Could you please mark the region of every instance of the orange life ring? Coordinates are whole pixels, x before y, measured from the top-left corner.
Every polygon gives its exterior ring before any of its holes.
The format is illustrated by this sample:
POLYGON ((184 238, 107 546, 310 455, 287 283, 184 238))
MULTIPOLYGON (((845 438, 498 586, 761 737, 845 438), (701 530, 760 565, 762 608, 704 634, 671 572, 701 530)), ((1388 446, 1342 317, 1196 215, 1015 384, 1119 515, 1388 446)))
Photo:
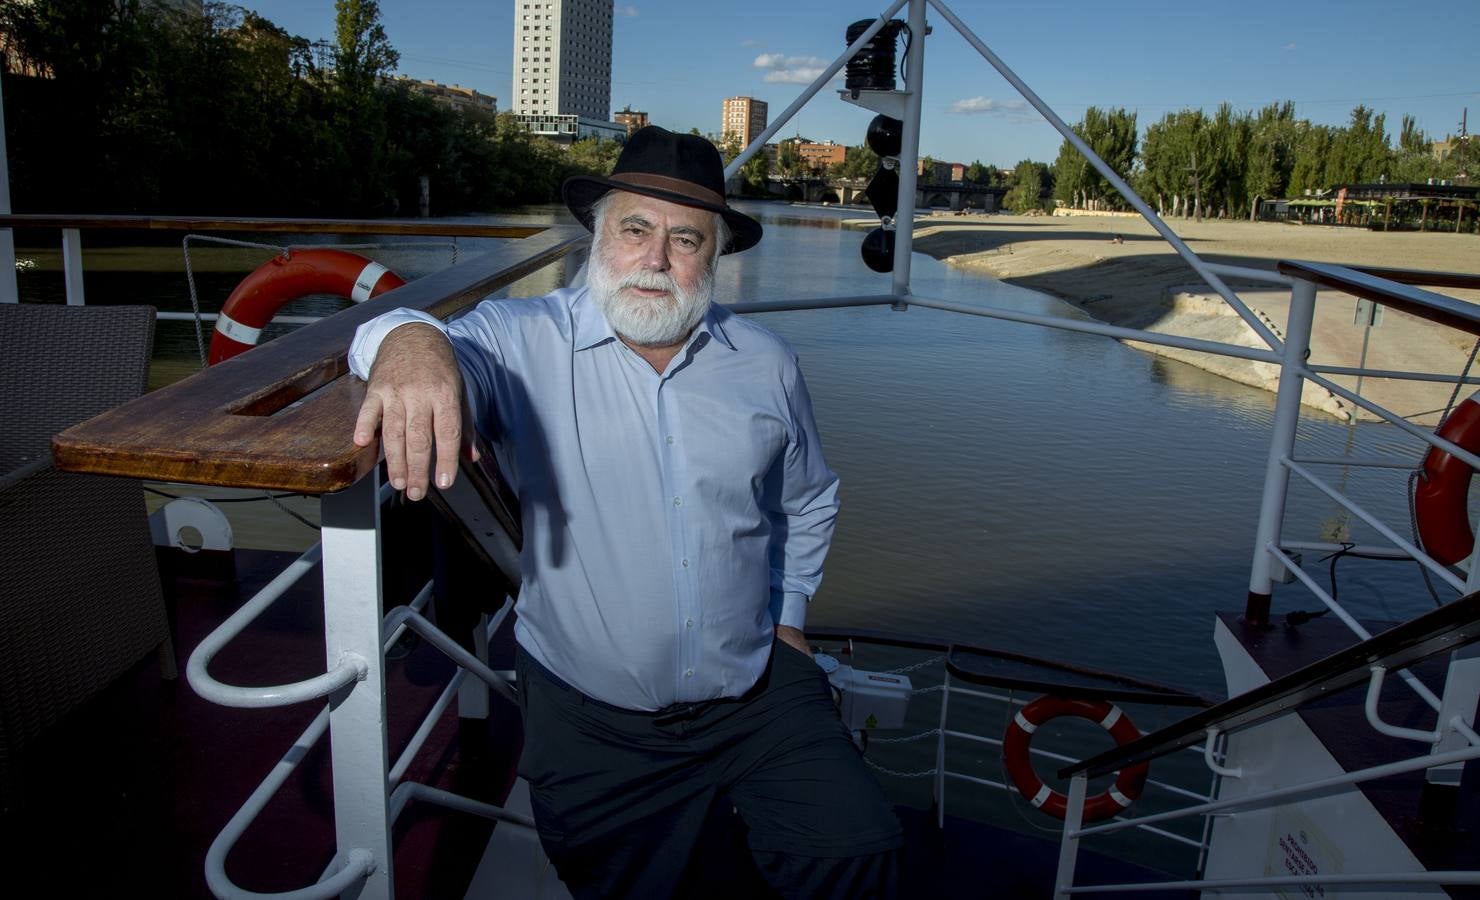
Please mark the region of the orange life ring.
POLYGON ((361 302, 405 284, 404 280, 380 264, 351 252, 329 249, 310 249, 286 253, 270 260, 244 278, 227 299, 218 317, 209 352, 208 363, 213 365, 246 351, 257 344, 262 330, 282 306, 295 299, 314 294, 336 295, 361 302))
MULTIPOLYGON (((1141 737, 1141 733, 1120 708, 1107 702, 1042 696, 1029 703, 1016 713, 1003 738, 1003 758, 1006 771, 1017 789, 1033 806, 1060 819, 1066 816, 1068 799, 1065 794, 1051 789, 1038 777, 1031 764, 1029 750, 1033 733, 1047 721, 1064 716, 1077 716, 1097 723, 1113 737, 1119 746, 1141 737)), ((1131 805, 1142 794, 1149 772, 1149 762, 1142 762, 1121 770, 1112 786, 1100 794, 1086 800, 1082 820, 1087 823, 1107 819, 1131 805)))
MULTIPOLYGON (((1468 513, 1468 495, 1473 469, 1455 455, 1432 446, 1425 457, 1415 495, 1414 514, 1423 549, 1438 562, 1447 565, 1455 564, 1471 555, 1475 539, 1468 513)), ((1480 404, 1472 397, 1460 403, 1435 434, 1472 453, 1480 453, 1480 404)))

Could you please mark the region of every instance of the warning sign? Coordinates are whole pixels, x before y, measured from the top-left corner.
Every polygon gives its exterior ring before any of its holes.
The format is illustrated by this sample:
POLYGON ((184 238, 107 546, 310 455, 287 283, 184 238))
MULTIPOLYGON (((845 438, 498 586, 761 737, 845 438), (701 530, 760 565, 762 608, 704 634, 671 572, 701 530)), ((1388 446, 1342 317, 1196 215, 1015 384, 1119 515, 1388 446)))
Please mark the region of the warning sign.
MULTIPOLYGON (((1342 854, 1317 828, 1314 822, 1301 813, 1291 809, 1276 811, 1272 823, 1271 843, 1264 874, 1271 876, 1312 876, 1341 872, 1343 868, 1342 854)), ((1326 900, 1337 897, 1337 893, 1318 883, 1274 888, 1275 894, 1288 900, 1303 900, 1307 898, 1320 898, 1326 900)))

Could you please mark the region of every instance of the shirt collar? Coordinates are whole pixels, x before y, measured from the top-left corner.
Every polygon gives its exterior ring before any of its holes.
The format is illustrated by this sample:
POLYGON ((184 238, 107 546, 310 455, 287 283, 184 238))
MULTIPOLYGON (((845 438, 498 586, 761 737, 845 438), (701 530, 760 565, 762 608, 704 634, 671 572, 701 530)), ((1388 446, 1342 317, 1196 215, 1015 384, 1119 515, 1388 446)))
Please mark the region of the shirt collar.
MULTIPOLYGON (((573 346, 576 351, 588 349, 610 341, 616 341, 617 337, 588 288, 582 288, 577 294, 571 306, 573 346)), ((738 350, 723 324, 732 314, 718 304, 712 302, 704 317, 696 327, 690 341, 698 335, 707 333, 732 350, 738 350)))

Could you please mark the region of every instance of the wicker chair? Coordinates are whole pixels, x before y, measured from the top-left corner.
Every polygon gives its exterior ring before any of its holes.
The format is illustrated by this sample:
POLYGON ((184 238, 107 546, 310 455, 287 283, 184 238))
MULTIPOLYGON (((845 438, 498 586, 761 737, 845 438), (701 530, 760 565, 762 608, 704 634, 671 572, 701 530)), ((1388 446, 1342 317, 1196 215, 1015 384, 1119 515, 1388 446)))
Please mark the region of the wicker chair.
POLYGON ((166 678, 174 676, 173 648, 140 485, 128 479, 63 473, 51 466, 50 441, 53 434, 139 395, 145 387, 155 321, 152 307, 82 307, 0 304, 0 805, 14 805, 26 751, 40 733, 157 648, 166 678))

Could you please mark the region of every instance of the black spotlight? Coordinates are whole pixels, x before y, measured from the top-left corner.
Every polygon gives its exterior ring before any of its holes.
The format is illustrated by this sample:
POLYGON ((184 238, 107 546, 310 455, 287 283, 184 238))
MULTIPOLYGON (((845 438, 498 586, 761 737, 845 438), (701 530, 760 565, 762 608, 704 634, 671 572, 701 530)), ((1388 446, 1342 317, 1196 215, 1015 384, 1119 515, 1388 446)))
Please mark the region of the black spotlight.
POLYGON ((881 226, 870 232, 862 242, 861 253, 866 265, 875 272, 887 273, 892 271, 894 262, 895 238, 895 231, 881 226))
MULTIPOLYGON (((907 24, 900 20, 890 20, 875 35, 847 64, 845 86, 856 93, 860 90, 891 91, 895 89, 896 45, 898 35, 901 30, 909 31, 907 24)), ((846 44, 850 45, 874 23, 874 19, 856 21, 846 29, 846 44)))
POLYGON ((866 137, 867 146, 879 157, 898 156, 901 151, 903 121, 881 114, 875 117, 869 124, 866 137))

